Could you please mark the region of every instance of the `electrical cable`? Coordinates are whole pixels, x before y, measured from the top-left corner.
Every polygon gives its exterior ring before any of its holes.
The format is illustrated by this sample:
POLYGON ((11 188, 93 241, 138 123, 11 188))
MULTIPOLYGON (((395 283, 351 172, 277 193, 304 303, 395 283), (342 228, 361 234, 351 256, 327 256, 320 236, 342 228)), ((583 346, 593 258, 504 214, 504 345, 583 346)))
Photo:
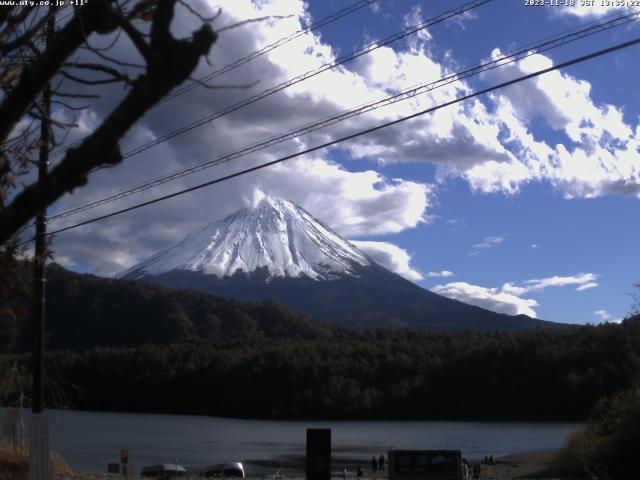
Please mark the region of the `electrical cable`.
MULTIPOLYGON (((281 38, 253 52, 246 56, 236 60, 202 77, 192 84, 179 87, 168 94, 151 108, 154 108, 183 94, 196 88, 205 82, 212 80, 272 51, 273 50, 309 32, 317 30, 378 1, 379 0, 358 0, 353 4, 323 18, 303 29, 301 29, 287 36, 281 38)), ((52 153, 51 157, 57 157, 64 153, 69 149, 82 143, 83 139, 80 139, 52 153)))
POLYGON ((163 98, 157 105, 164 103, 173 99, 198 87, 202 83, 207 82, 239 67, 250 61, 263 55, 305 34, 318 29, 331 23, 362 8, 370 5, 379 0, 359 0, 352 5, 343 9, 316 22, 306 28, 299 30, 268 45, 252 53, 205 76, 199 79, 197 83, 186 85, 175 90, 163 98))
POLYGON ((530 46, 530 44, 515 51, 479 65, 445 76, 434 82, 416 85, 380 100, 355 107, 323 120, 312 123, 287 133, 256 143, 220 157, 190 167, 184 168, 128 188, 91 202, 69 208, 55 215, 51 216, 50 220, 59 219, 91 209, 139 193, 180 178, 233 160, 318 130, 377 109, 424 94, 452 83, 519 61, 532 55, 547 51, 606 30, 624 25, 640 18, 640 10, 629 14, 616 17, 587 27, 559 37, 552 37, 541 43, 530 46))
MULTIPOLYGON (((160 202, 244 175, 276 164, 356 138, 406 121, 473 98, 482 95, 528 80, 550 72, 564 68, 635 45, 640 44, 640 36, 632 40, 590 53, 558 64, 475 92, 395 120, 336 139, 272 161, 239 171, 207 182, 122 209, 62 228, 46 234, 53 235, 93 223, 160 202)), ((21 243, 21 245, 34 240, 30 239, 21 243)))
MULTIPOLYGON (((349 54, 339 57, 332 62, 324 64, 317 68, 291 78, 259 93, 253 95, 235 104, 201 118, 161 136, 151 141, 125 152, 122 156, 123 160, 129 158, 176 137, 259 101, 294 85, 325 72, 389 44, 404 38, 426 28, 440 23, 490 2, 494 0, 474 0, 458 7, 419 23, 405 28, 401 31, 391 35, 380 41, 368 44, 364 47, 349 54)), ((104 166, 95 168, 89 172, 90 174, 108 167, 104 166)))

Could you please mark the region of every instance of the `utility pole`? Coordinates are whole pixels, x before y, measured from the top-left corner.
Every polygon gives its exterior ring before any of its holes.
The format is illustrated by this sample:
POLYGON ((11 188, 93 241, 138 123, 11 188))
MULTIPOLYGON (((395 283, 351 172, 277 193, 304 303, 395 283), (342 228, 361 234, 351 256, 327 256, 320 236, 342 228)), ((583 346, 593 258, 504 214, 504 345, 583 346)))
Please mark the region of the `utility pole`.
MULTIPOLYGON (((30 437, 29 462, 29 480, 49 480, 49 444, 48 423, 44 408, 44 338, 45 322, 46 248, 46 208, 37 213, 36 219, 36 227, 34 261, 33 316, 33 370, 32 407, 32 419, 30 437)), ((38 181, 43 182, 47 176, 49 161, 49 148, 51 137, 51 124, 50 120, 51 106, 51 81, 45 84, 42 93, 42 116, 40 130, 40 143, 38 163, 38 181)), ((46 31, 46 47, 50 44, 55 28, 55 7, 49 7, 46 31)))

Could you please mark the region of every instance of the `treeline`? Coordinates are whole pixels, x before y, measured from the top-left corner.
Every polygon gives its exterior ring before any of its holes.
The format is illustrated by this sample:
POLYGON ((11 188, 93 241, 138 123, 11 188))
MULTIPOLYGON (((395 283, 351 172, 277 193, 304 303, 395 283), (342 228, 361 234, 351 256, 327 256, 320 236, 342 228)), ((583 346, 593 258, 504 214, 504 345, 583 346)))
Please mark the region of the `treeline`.
MULTIPOLYGON (((191 291, 175 290, 141 282, 123 281, 74 273, 54 264, 48 267, 48 277, 46 295, 46 343, 48 349, 88 350, 97 347, 134 347, 149 343, 177 343, 197 340, 220 341, 259 336, 272 337, 287 336, 305 338, 316 338, 330 335, 333 330, 330 326, 316 321, 274 302, 256 303, 241 302, 191 291)), ((0 352, 17 353, 31 350, 32 326, 30 310, 32 264, 20 263, 14 278, 11 309, 4 313, 0 307, 0 352)))
MULTIPOLYGON (((328 418, 585 420, 598 399, 623 390, 640 381, 640 315, 615 325, 531 331, 516 333, 438 333, 376 329, 363 331, 334 331, 311 338, 269 338, 264 335, 248 334, 234 340, 192 341, 169 345, 150 344, 135 348, 96 348, 86 352, 58 351, 49 354, 46 361, 50 379, 48 394, 50 400, 74 408, 121 411, 180 413, 269 418, 328 418)), ((22 367, 23 385, 28 385, 27 356, 5 355, 0 358, 0 375, 15 362, 22 367)))
MULTIPOLYGON (((633 317, 618 325, 543 329, 509 333, 440 333, 389 329, 345 330, 320 323, 275 303, 250 304, 188 291, 178 291, 139 282, 125 282, 72 273, 58 266, 49 267, 47 314, 47 398, 50 406, 101 410, 180 413, 272 418, 378 418, 584 420, 598 399, 609 396, 640 382, 640 316, 633 317)), ((0 379, 17 362, 24 384, 28 389, 30 361, 31 335, 28 306, 31 265, 19 264, 9 294, 0 297, 0 379)), ((8 402, 19 395, 16 383, 2 386, 8 402)), ((9 284, 1 283, 0 292, 9 284)))

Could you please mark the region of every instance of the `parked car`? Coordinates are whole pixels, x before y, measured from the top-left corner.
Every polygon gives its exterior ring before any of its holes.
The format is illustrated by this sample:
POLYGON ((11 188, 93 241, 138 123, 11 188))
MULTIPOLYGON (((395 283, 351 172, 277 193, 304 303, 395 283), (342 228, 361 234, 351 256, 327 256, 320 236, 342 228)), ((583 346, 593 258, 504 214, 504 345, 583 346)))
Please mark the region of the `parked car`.
POLYGON ((148 466, 142 468, 140 476, 144 478, 168 479, 187 476, 187 471, 182 465, 174 464, 160 464, 156 465, 148 466))
POLYGON ((227 478, 234 478, 245 479, 245 472, 242 463, 238 462, 231 462, 227 463, 211 465, 202 468, 199 472, 199 476, 205 478, 214 478, 218 479, 227 478))

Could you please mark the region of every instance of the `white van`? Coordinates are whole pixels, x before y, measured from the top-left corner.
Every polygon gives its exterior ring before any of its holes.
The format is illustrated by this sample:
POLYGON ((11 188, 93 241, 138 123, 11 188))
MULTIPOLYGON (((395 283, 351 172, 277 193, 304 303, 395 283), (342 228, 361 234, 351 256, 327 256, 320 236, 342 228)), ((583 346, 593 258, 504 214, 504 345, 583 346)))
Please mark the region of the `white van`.
POLYGON ((143 478, 169 479, 174 478, 187 477, 187 471, 183 466, 175 464, 160 464, 144 467, 142 469, 140 475, 143 478))
POLYGON ((229 463, 210 465, 201 469, 199 472, 199 476, 205 478, 216 478, 214 479, 232 478, 245 479, 245 472, 242 463, 238 462, 229 462, 229 463))

